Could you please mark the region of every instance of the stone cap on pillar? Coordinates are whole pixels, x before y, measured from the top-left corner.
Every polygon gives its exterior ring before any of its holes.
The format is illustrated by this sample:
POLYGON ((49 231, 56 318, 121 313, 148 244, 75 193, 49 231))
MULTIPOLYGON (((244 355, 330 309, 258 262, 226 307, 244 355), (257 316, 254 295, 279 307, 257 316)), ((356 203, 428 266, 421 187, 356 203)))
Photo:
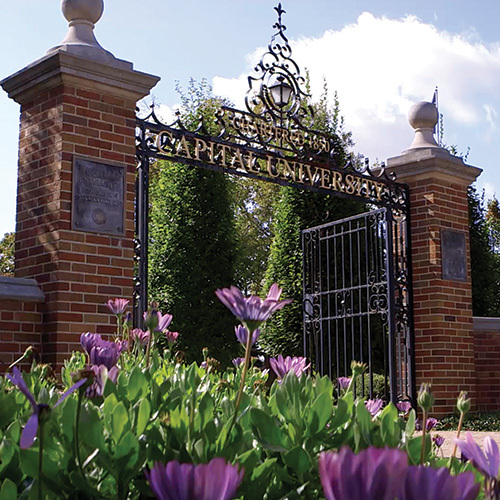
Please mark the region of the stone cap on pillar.
POLYGON ((62 42, 49 50, 45 56, 16 73, 2 80, 0 84, 13 100, 21 104, 31 99, 42 92, 63 84, 76 85, 94 90, 111 92, 120 97, 138 100, 147 95, 161 78, 134 70, 131 62, 118 59, 98 43, 93 31, 95 23, 101 18, 104 7, 103 0, 62 0, 62 11, 69 23, 68 31, 62 42))
POLYGON ((438 122, 438 112, 436 106, 432 103, 421 101, 412 106, 408 115, 409 122, 415 131, 415 136, 411 146, 400 155, 387 160, 386 171, 395 173, 399 182, 407 182, 411 179, 428 178, 430 175, 445 178, 453 177, 457 181, 466 185, 473 183, 481 173, 483 169, 465 164, 462 158, 451 154, 448 150, 438 145, 434 138, 434 130, 438 122))
POLYGON ((102 16, 104 9, 104 4, 103 0, 62 0, 61 8, 64 16, 68 22, 68 31, 62 42, 58 45, 48 50, 47 55, 56 51, 64 51, 83 58, 127 69, 132 69, 131 63, 117 59, 112 53, 104 49, 98 42, 94 33, 94 26, 102 16))

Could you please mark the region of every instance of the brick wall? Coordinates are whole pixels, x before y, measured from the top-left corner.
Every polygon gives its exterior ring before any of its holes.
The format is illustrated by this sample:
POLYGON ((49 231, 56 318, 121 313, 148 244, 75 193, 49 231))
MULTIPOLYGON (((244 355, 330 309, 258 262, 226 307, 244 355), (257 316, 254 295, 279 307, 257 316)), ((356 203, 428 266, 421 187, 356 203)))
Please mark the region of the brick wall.
MULTIPOLYGON (((413 262, 414 290, 415 340, 417 388, 421 382, 431 382, 436 400, 435 411, 447 413, 453 405, 459 392, 465 389, 472 397, 474 393, 474 365, 472 327, 472 302, 470 276, 470 259, 467 257, 467 281, 443 280, 441 262, 441 229, 450 229, 462 232, 468 236, 468 211, 466 186, 449 180, 434 178, 433 180, 423 179, 416 181, 411 187, 412 255, 413 262)), ((469 255, 467 238, 467 256, 469 255)))
MULTIPOLYGON (((472 294, 470 270, 467 188, 477 178, 481 171, 477 167, 466 165, 461 158, 456 157, 427 140, 396 157, 388 159, 388 170, 395 173, 399 182, 406 183, 410 189, 410 229, 412 241, 412 256, 416 378, 417 390, 422 382, 432 383, 435 402, 432 413, 437 415, 452 414, 455 406, 456 398, 460 391, 467 391, 470 397, 475 401, 475 379, 474 344, 472 318, 472 294), (465 241, 465 254, 460 256, 456 262, 464 265, 464 279, 458 274, 456 279, 445 279, 443 272, 442 239, 444 230, 450 230, 462 236, 465 241)), ((421 130, 416 128, 416 139, 421 130)), ((427 130, 432 136, 432 128, 427 130)))
POLYGON ((60 85, 21 105, 21 115, 16 237, 16 276, 36 278, 46 296, 44 324, 42 341, 44 362, 60 363, 77 345, 80 333, 90 331, 104 334, 114 332, 113 321, 104 304, 111 297, 132 297, 135 146, 134 142, 135 118, 135 100, 118 98, 112 95, 64 85, 60 85), (117 162, 127 167, 126 188, 126 229, 124 237, 71 231, 72 168, 75 155, 106 162, 117 162))
POLYGON ((12 278, 0 277, 0 372, 5 372, 10 365, 22 355, 28 346, 33 346, 40 353, 43 318, 43 309, 44 297, 37 285, 35 280, 21 280, 12 278))
POLYGON ((477 408, 480 411, 500 411, 500 318, 474 318, 475 371, 477 408))

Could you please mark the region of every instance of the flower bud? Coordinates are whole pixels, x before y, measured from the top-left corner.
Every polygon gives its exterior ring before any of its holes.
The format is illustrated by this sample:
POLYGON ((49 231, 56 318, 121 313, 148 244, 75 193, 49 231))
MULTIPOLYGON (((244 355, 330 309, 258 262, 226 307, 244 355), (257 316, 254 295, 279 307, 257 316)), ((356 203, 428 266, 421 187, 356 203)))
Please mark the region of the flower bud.
POLYGON ((351 364, 351 369, 353 377, 356 377, 363 374, 366 370, 368 366, 364 363, 356 361, 352 361, 351 364))
POLYGON ((152 332, 155 330, 158 325, 159 320, 158 315, 158 303, 152 302, 148 311, 144 313, 144 320, 146 329, 152 332))
POLYGON ((467 392, 463 391, 462 391, 459 396, 457 400, 457 409, 458 409, 460 413, 464 415, 470 411, 471 406, 471 402, 470 398, 467 398, 467 392))
POLYGON ((420 388, 417 399, 418 404, 424 411, 428 412, 432 406, 434 402, 434 397, 431 391, 431 384, 427 383, 423 383, 420 388))
POLYGON ((125 326, 130 329, 133 325, 133 317, 130 311, 126 313, 124 317, 124 326, 125 326))

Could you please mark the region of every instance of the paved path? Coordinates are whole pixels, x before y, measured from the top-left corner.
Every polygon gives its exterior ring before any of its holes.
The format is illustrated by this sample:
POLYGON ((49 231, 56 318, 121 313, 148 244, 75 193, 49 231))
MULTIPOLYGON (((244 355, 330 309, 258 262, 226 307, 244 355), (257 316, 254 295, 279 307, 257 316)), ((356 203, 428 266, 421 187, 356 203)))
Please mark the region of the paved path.
MULTIPOLYGON (((442 447, 443 453, 445 457, 451 456, 454 446, 454 439, 456 436, 456 431, 432 431, 432 435, 434 436, 438 434, 446 439, 442 447)), ((482 448, 484 437, 489 436, 494 439, 500 448, 500 432, 471 432, 475 440, 482 448)), ((460 439, 465 440, 465 431, 461 431, 460 439)), ((459 449, 457 452, 457 456, 459 456, 459 449)))

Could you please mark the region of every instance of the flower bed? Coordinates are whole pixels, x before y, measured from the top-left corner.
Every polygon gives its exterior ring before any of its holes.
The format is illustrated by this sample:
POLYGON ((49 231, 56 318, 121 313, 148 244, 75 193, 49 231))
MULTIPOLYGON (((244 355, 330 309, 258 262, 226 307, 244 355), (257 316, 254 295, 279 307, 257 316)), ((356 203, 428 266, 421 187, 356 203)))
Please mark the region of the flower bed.
MULTIPOLYGON (((0 499, 5 500, 20 498, 69 498, 130 499, 142 498, 220 500, 234 498, 257 499, 390 499, 476 499, 482 486, 487 498, 495 498, 500 460, 496 445, 487 441, 486 456, 472 440, 462 441, 459 447, 473 463, 439 457, 430 431, 415 436, 416 413, 404 403, 383 405, 381 400, 366 401, 353 395, 354 379, 363 376, 364 365, 353 362, 353 377, 334 383, 329 378, 310 375, 306 359, 279 357, 269 362, 277 379, 270 384, 268 371, 255 368, 250 352, 261 325, 276 310, 286 305, 277 286, 273 286, 266 299, 246 298, 235 288, 218 291, 218 296, 243 324, 236 328, 236 337, 245 347, 245 356, 235 368, 221 372, 216 360, 206 357, 203 366, 183 364, 182 353, 174 353, 175 333, 167 331, 172 316, 162 315, 152 307, 145 317, 145 331, 129 329, 125 302, 111 301, 109 307, 117 318, 117 339, 107 341, 94 334, 83 334, 81 338, 85 353, 75 352, 62 371, 62 385, 47 377, 47 366, 34 364, 30 372, 21 374, 15 366, 0 382, 0 499), (166 341, 170 347, 160 354, 156 347, 166 341)), ((419 398, 426 422, 432 406, 432 393, 424 387, 419 398)), ((459 407, 464 415, 469 401, 462 395, 459 407)))

